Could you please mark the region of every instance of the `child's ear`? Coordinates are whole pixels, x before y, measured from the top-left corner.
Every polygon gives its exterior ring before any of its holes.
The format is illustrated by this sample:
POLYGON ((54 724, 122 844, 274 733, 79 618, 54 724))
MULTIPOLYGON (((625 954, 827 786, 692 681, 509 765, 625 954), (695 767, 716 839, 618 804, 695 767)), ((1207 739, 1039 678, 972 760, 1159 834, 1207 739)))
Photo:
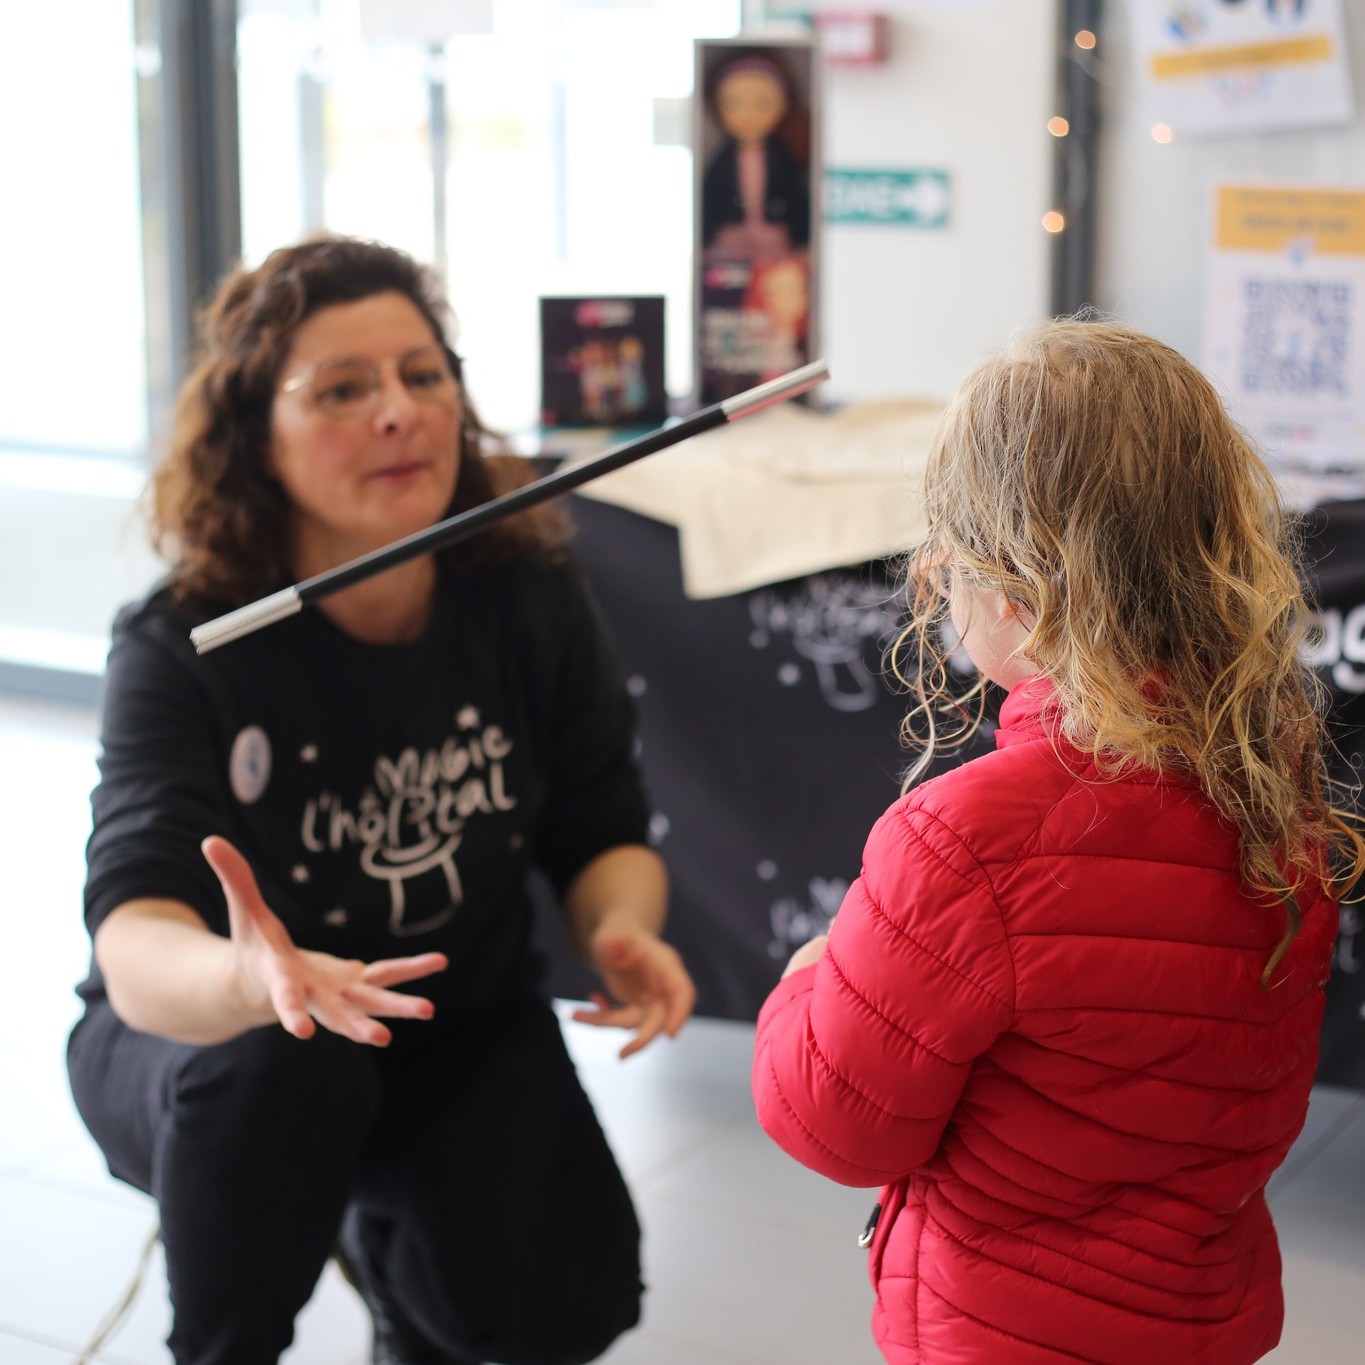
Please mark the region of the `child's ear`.
POLYGON ((1013 600, 1001 593, 1000 598, 1001 604, 999 620, 1002 624, 1016 625, 1029 632, 1033 630, 1036 624, 1036 618, 1033 612, 1024 605, 1013 600))

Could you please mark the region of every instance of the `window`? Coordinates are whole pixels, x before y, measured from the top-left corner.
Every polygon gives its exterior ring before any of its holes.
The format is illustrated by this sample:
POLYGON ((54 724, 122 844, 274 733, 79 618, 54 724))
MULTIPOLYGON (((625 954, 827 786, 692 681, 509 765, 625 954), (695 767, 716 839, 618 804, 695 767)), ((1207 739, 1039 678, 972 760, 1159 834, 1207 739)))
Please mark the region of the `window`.
MULTIPOLYGON (((550 293, 664 293, 669 303, 669 389, 678 394, 691 388, 691 164, 688 111, 695 37, 732 37, 740 28, 741 0, 465 0, 445 6, 373 0, 236 0, 242 254, 249 263, 319 227, 386 240, 447 271, 472 391, 487 422, 510 432, 535 426, 539 397, 538 296, 550 293), (403 16, 482 11, 483 31, 431 36, 394 29, 403 16)), ((183 93, 183 51, 162 53, 167 24, 185 15, 157 0, 69 0, 6 8, 0 55, 0 175, 10 191, 4 331, 0 336, 0 673, 15 663, 98 674, 114 609, 145 590, 160 568, 133 519, 134 502, 168 413, 186 321, 177 312, 176 225, 167 203, 179 191, 167 134, 184 130, 188 111, 164 116, 165 84, 183 93)))
POLYGON ((573 0, 497 0, 487 7, 487 32, 454 34, 438 45, 420 31, 385 27, 379 7, 321 0, 314 6, 244 1, 240 29, 244 250, 249 261, 317 226, 391 242, 430 262, 444 264, 473 395, 488 423, 510 431, 534 426, 538 405, 538 296, 557 293, 663 293, 668 301, 670 391, 690 389, 692 174, 688 116, 695 37, 733 36, 741 24, 739 0, 658 0, 654 3, 577 3, 573 0))

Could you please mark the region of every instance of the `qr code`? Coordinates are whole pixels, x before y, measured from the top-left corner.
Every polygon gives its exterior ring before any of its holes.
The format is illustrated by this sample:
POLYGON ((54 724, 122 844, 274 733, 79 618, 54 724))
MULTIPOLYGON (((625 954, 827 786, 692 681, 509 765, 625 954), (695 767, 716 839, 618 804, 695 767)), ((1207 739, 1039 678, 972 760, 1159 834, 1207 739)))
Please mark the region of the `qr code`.
POLYGON ((1350 325, 1354 307, 1352 283, 1252 278, 1244 281, 1242 335, 1242 389, 1247 392, 1305 397, 1349 397, 1351 392, 1349 359, 1350 325))

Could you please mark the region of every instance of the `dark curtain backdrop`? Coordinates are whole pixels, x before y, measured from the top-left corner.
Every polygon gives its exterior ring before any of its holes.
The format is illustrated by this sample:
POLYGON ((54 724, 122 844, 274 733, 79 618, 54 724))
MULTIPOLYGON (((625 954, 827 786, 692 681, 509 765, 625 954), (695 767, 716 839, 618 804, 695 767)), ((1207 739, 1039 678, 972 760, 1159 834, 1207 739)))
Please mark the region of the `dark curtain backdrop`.
MULTIPOLYGON (((1344 803, 1359 811, 1358 787, 1365 760, 1365 499, 1323 505, 1304 520, 1304 545, 1307 586, 1322 623, 1321 637, 1312 660, 1330 693, 1332 725, 1336 749, 1332 766, 1344 803)), ((1323 1083, 1354 1088, 1365 1088, 1365 938, 1360 934, 1365 921, 1360 903, 1341 906, 1341 923, 1328 998, 1318 1079, 1323 1083)), ((1365 896, 1365 884, 1355 894, 1365 896)))

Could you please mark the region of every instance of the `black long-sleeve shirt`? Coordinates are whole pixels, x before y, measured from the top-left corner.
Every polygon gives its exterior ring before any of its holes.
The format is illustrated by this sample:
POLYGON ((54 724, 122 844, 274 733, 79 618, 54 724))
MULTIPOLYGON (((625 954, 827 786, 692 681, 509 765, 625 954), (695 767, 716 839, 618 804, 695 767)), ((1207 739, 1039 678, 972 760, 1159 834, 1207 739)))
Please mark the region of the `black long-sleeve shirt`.
MULTIPOLYGON (((446 1018, 484 1011, 534 986, 539 969, 531 951, 527 874, 538 865, 560 892, 594 856, 616 845, 645 842, 649 811, 634 756, 633 712, 596 610, 573 566, 527 560, 441 575, 432 617, 419 640, 394 647, 361 644, 310 610, 199 657, 188 639, 190 627, 205 616, 177 608, 163 590, 123 610, 115 624, 104 691, 100 780, 92 796, 94 823, 88 849, 86 917, 91 934, 114 907, 141 896, 189 903, 216 932, 227 934, 226 902, 198 847, 211 832, 225 835, 248 857, 265 898, 299 946, 367 960, 441 950, 452 965, 420 986, 446 1018)), ((90 1000, 104 991, 94 966, 80 993, 90 1000)))

